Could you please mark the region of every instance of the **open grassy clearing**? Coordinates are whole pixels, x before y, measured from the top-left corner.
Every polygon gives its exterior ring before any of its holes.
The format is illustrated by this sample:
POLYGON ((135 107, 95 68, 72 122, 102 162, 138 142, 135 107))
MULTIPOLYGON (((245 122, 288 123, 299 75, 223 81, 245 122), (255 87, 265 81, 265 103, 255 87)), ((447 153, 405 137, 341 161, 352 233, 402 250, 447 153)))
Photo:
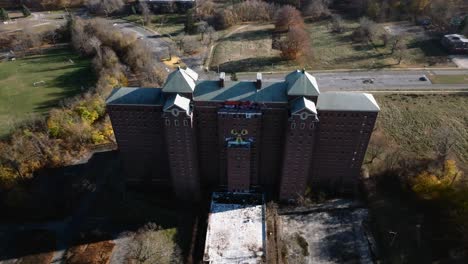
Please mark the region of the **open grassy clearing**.
MULTIPOLYGON (((428 39, 424 34, 406 34, 403 40, 407 47, 400 65, 395 56, 391 54, 391 45, 384 46, 382 40, 376 40, 372 43, 355 43, 351 37, 353 32, 360 24, 355 20, 347 20, 343 23, 345 28, 342 33, 332 33, 330 29, 330 19, 316 22, 306 22, 306 29, 310 34, 313 59, 301 65, 293 61, 284 61, 280 56, 280 51, 272 49, 272 34, 275 27, 271 24, 253 24, 247 25, 232 35, 221 39, 214 52, 211 69, 217 69, 218 65, 221 71, 232 72, 261 71, 285 71, 304 66, 308 69, 314 70, 335 69, 351 69, 366 68, 371 69, 389 67, 442 67, 453 66, 437 40, 428 39)), ((384 32, 383 25, 380 25, 379 34, 384 32)))
POLYGON ((459 161, 461 166, 468 161, 468 94, 429 94, 427 95, 377 95, 376 98, 381 108, 377 122, 377 129, 392 141, 391 143, 396 144, 398 148, 408 153, 412 153, 417 158, 431 158, 434 154, 435 144, 437 144, 436 133, 443 128, 448 128, 448 136, 454 140, 453 151, 459 161))
POLYGON ((63 99, 77 94, 87 89, 93 82, 95 78, 89 60, 81 58, 67 49, 61 49, 47 52, 41 55, 32 56, 17 60, 0 63, 0 125, 0 137, 7 135, 15 125, 31 117, 31 115, 42 114, 48 111, 51 107, 56 106, 59 101, 63 99))
POLYGON ((432 83, 437 84, 468 84, 468 75, 430 75, 428 76, 432 83))
MULTIPOLYGON (((151 24, 147 26, 152 29, 163 35, 167 35, 174 36, 183 32, 184 32, 185 15, 181 14, 161 14, 155 15, 154 13, 151 17, 151 24)), ((137 14, 134 14, 121 18, 127 21, 143 25, 143 21, 142 16, 137 14)))

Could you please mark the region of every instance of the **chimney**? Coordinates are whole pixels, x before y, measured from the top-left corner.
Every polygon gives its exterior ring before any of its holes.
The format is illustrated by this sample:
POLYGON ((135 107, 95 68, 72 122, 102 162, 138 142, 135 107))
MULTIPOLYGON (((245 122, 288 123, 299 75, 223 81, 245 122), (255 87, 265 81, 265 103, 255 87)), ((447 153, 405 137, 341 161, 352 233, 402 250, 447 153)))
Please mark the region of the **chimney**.
POLYGON ((257 89, 261 89, 262 85, 262 73, 257 73, 257 77, 255 85, 257 89))
POLYGON ((219 85, 222 89, 225 85, 225 72, 221 72, 219 76, 219 85))
POLYGON ((306 68, 302 68, 302 73, 304 74, 306 70, 304 69, 306 68))

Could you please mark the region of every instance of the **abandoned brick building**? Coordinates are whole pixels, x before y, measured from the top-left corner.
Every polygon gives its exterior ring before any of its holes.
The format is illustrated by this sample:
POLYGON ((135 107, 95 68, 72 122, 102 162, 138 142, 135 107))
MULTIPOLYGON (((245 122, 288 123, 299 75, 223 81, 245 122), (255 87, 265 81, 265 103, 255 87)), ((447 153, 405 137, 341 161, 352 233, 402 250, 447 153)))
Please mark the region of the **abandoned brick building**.
POLYGON ((282 200, 294 199, 303 194, 308 186, 313 190, 333 190, 339 192, 352 192, 357 185, 364 156, 380 108, 371 94, 346 92, 320 92, 315 77, 304 71, 295 71, 287 75, 282 82, 263 81, 260 73, 255 81, 227 81, 222 72, 218 80, 198 80, 198 75, 190 69, 177 69, 169 75, 162 89, 142 88, 119 88, 114 90, 107 101, 107 108, 127 174, 127 182, 164 185, 172 187, 177 197, 181 199, 198 200, 202 191, 222 190, 233 191, 267 191, 282 200))

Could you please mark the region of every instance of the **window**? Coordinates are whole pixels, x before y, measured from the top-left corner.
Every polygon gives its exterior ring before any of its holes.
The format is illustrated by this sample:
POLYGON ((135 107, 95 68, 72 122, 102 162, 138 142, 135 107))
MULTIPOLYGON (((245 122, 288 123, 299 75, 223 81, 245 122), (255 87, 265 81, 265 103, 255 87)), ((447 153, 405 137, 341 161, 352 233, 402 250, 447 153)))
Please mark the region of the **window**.
POLYGON ((291 124, 291 129, 295 129, 296 125, 295 121, 294 123, 293 121, 291 124))
POLYGON ((179 121, 178 120, 174 120, 174 126, 177 126, 175 127, 179 126, 179 121))

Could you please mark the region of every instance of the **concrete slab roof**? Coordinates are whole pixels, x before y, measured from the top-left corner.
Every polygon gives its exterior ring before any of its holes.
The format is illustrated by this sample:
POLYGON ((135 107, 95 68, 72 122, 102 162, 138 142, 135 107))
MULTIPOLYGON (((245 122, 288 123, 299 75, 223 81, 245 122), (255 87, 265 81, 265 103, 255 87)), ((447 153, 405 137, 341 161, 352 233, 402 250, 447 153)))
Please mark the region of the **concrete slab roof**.
POLYGON ((245 81, 237 82, 225 81, 224 87, 219 87, 219 81, 205 80, 207 81, 201 81, 197 83, 193 96, 194 101, 218 101, 222 102, 227 101, 241 101, 264 102, 287 102, 286 83, 282 82, 262 82, 262 89, 256 89, 255 82, 245 81))
POLYGON ((318 98, 317 104, 317 108, 320 112, 321 110, 340 111, 349 111, 372 112, 379 112, 380 108, 377 103, 375 99, 371 94, 365 93, 343 92, 328 92, 326 93, 322 93, 318 98))
POLYGON ((114 89, 106 101, 106 104, 111 105, 162 105, 163 103, 162 90, 159 88, 143 88, 127 87, 118 88, 114 89))
MULTIPOLYGON (((208 224, 208 228, 206 238, 205 251, 203 260, 213 264, 217 263, 228 264, 240 263, 251 264, 261 263, 263 257, 265 253, 265 237, 264 210, 262 202, 258 203, 250 203, 247 196, 245 200, 241 198, 245 203, 235 203, 228 198, 223 200, 223 194, 214 192, 208 224)), ((245 196, 249 194, 241 194, 245 196)))

